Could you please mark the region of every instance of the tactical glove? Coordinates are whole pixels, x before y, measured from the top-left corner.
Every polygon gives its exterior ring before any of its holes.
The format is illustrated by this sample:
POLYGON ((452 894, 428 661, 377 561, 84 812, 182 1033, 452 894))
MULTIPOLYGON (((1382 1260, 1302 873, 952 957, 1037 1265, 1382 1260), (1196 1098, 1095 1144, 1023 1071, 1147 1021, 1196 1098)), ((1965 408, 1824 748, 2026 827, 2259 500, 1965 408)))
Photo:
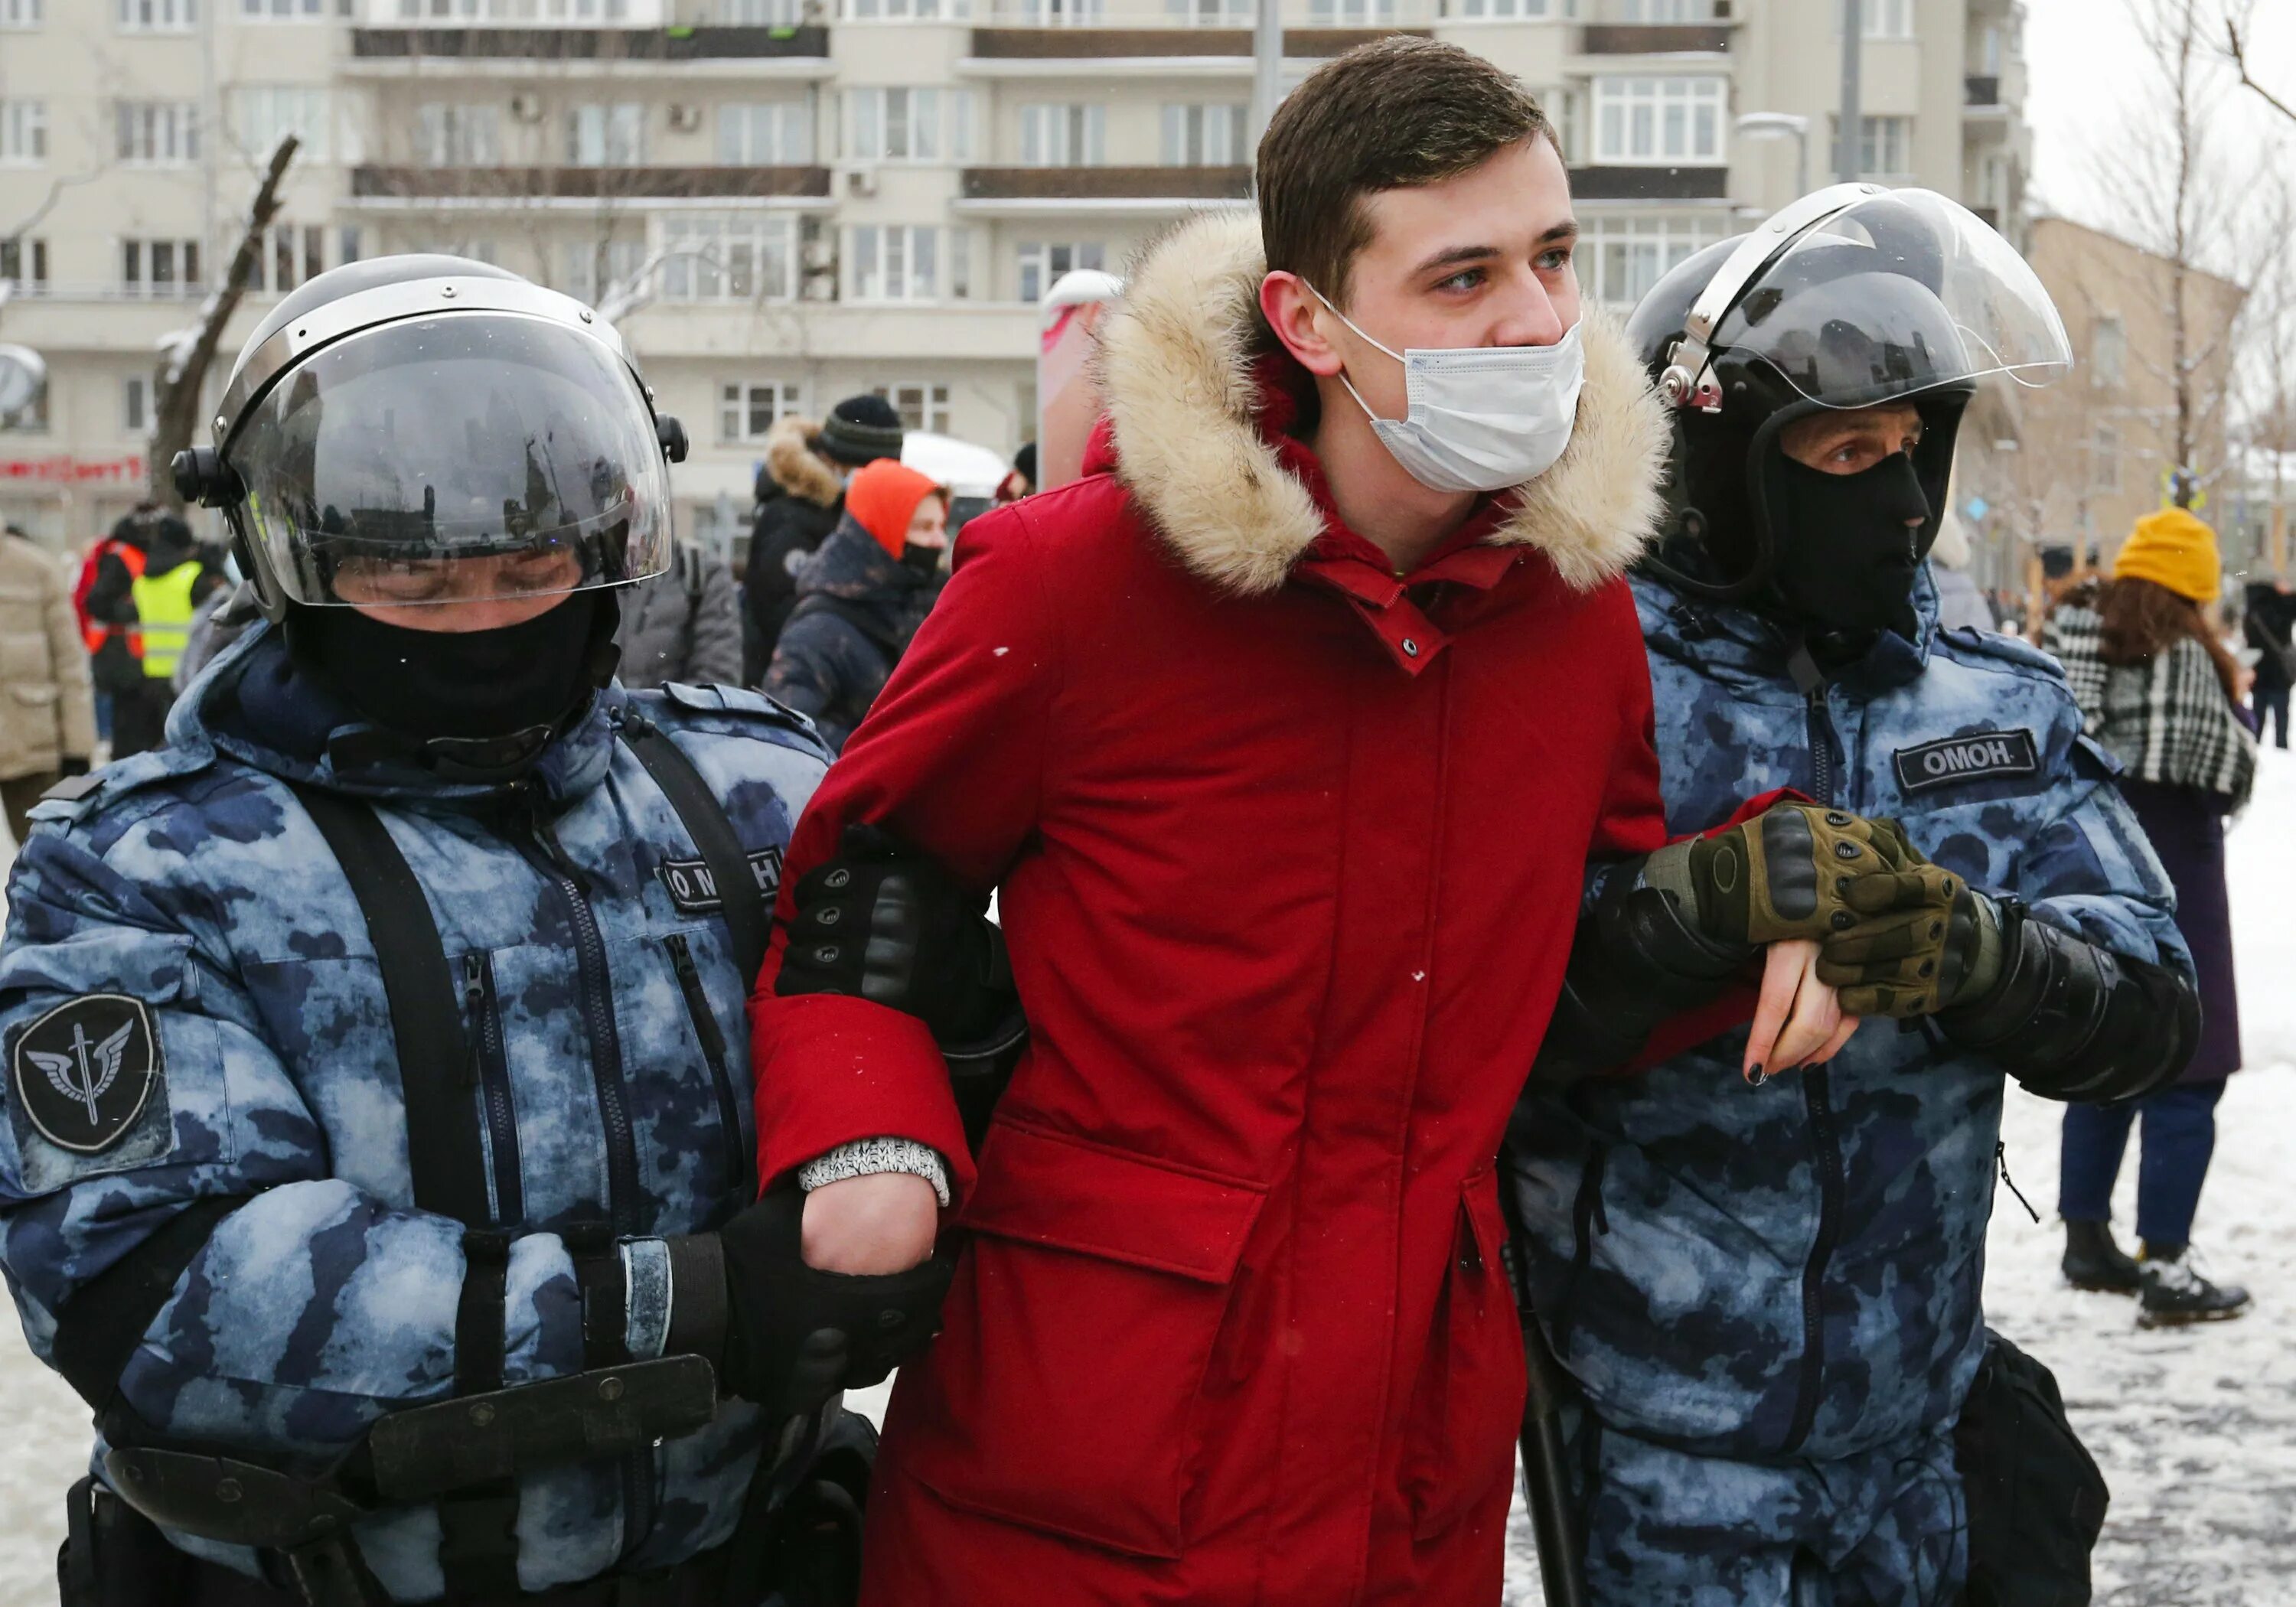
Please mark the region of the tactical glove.
MULTIPOLYGON (((1905 885, 1920 887, 1923 899, 1913 907, 1898 907, 1824 940, 1816 968, 1817 980, 1837 989, 1842 1011, 1847 1014, 1902 1018, 1923 1016, 1983 996, 1999 977, 2001 958, 1998 921, 1990 903, 1952 876, 1929 866, 1935 874, 1905 885)), ((1847 895, 1853 906, 1880 897, 1880 888, 1853 885, 1847 895)))
POLYGON ((1672 845, 1650 856, 1642 871, 1642 881, 1670 894, 1707 939, 1749 947, 1792 939, 1821 940, 1868 925, 1877 917, 1935 903, 1937 882, 1946 876, 1911 847, 1897 821, 1865 819, 1842 810, 1787 801, 1755 819, 1708 837, 1672 845))
POLYGON ((721 1380, 726 1393, 751 1400, 778 1420, 815 1413, 841 1389, 867 1387, 882 1382, 895 1366, 924 1349, 937 1330, 939 1308, 954 1274, 954 1259, 937 1254, 918 1267, 898 1274, 863 1276, 823 1272, 805 1264, 800 1249, 805 1194, 792 1187, 775 1190, 719 1230, 729 1309, 721 1380))
POLYGON ((824 993, 862 997, 917 1016, 943 1046, 979 1045, 1018 1010, 1001 933, 985 916, 986 899, 963 891, 931 858, 915 854, 879 827, 858 823, 844 829, 840 853, 800 879, 783 962, 775 987, 778 996, 824 993))

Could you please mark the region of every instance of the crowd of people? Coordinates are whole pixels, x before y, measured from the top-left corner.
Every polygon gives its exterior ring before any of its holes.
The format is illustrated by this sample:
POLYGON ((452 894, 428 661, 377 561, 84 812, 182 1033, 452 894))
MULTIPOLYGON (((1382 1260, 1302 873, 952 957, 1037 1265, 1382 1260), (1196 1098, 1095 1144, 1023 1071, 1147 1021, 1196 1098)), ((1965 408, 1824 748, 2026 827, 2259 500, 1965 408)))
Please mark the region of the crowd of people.
POLYGON ((0 957, 0 1253, 31 1344, 91 1405, 99 1438, 58 1567, 68 1607, 368 1607, 421 1601, 716 1607, 1497 1602, 1519 1450, 1550 1600, 1620 1607, 1946 1607, 2084 1601, 2105 1493, 2043 1364, 1985 1327, 1980 1274, 2007 1083, 2062 1103, 2067 1281, 2128 1295, 2148 1327, 2238 1316, 2249 1300, 2191 1253, 2221 1089, 2241 1062, 2222 843, 2295 668, 2285 588, 2250 587, 2243 651, 2223 639, 2215 536, 2182 507, 2142 520, 2101 578, 2055 599, 2041 645, 1995 627, 1948 494, 1962 414, 1986 381, 2061 374, 2070 354, 2038 280, 1976 216, 1929 192, 1846 185, 1679 264, 1620 324, 1580 303, 1569 178, 1547 115, 1512 77, 1466 51, 1399 36, 1335 57, 1284 100, 1258 152, 1257 212, 1193 218, 1145 254, 1098 337, 1106 414, 1075 484, 1038 496, 1021 462, 997 511, 953 532, 947 492, 903 461, 900 418, 873 394, 774 430, 742 577, 671 538, 669 476, 685 439, 590 312, 483 263, 416 255, 346 266, 285 296, 242 350, 219 440, 176 460, 176 485, 230 529, 228 559, 174 511, 139 508, 67 574, 13 534, 0 549, 1 781, 19 844, 0 957), (2109 1201, 2131 1128, 2142 1130, 2136 1256, 2114 1242, 2109 1201), (881 1443, 840 1397, 901 1368, 881 1443), (378 453, 376 420, 421 420, 427 447, 378 453), (414 284, 451 286, 451 310, 408 315, 414 284))

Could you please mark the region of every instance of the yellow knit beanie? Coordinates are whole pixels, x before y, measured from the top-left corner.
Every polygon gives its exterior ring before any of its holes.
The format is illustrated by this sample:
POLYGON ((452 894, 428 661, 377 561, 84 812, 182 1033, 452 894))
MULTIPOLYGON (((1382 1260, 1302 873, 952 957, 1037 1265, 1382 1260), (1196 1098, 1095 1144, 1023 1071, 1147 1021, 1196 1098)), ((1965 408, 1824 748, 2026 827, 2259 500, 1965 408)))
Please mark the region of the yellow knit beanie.
POLYGON ((2195 603, 2207 603, 2218 598, 2221 582, 2221 562, 2215 531, 2186 509, 2170 508, 2141 518, 2115 558, 2112 573, 2114 578, 2138 578, 2152 581, 2195 603))

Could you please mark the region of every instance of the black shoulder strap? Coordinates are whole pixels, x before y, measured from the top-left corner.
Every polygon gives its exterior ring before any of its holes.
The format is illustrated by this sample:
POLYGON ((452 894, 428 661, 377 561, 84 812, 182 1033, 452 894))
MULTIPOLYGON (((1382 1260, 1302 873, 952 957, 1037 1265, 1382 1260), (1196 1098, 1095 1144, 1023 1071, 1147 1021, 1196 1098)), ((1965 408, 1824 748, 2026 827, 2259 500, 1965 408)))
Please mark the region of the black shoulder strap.
POLYGON ((478 1103, 470 1086, 471 1060, 463 1030, 461 1000, 422 886, 373 808, 312 787, 296 784, 294 790, 331 848, 361 907, 376 955, 391 1020, 406 1110, 413 1193, 418 1209, 453 1218, 470 1228, 487 1228, 491 1220, 478 1103))
POLYGON ((204 1196, 193 1201, 132 1251, 82 1287, 58 1313, 51 1350, 53 1365, 76 1392, 99 1414, 107 1409, 125 1367, 182 1276, 222 1218, 246 1201, 241 1197, 204 1196))
POLYGON ((734 954, 746 988, 753 988, 764 960, 770 931, 770 912, 748 853, 718 797, 673 739, 641 717, 629 717, 622 726, 621 737, 668 799, 694 843, 716 886, 734 954))

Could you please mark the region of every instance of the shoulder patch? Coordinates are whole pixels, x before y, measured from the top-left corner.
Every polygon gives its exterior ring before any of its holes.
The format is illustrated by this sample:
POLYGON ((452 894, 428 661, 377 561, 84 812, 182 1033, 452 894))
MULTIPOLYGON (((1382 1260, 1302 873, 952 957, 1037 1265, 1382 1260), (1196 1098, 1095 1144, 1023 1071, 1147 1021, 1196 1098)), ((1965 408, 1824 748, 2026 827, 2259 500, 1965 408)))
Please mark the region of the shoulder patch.
MULTIPOLYGON (((676 909, 690 915, 717 914, 723 910, 723 899, 707 863, 700 859, 663 861, 658 873, 676 909)), ((768 910, 777 898, 784 851, 777 846, 749 853, 748 861, 768 910)))
POLYGON ((2027 728, 1970 733, 1897 750, 1892 759, 1901 791, 1909 796, 1956 783, 2033 775, 2040 768, 2033 733, 2027 728))
POLYGON ((132 1127, 165 1070, 160 1040, 149 1007, 142 1000, 122 994, 93 994, 69 1001, 39 1017, 18 1035, 9 1059, 12 1091, 26 1118, 41 1136, 62 1149, 83 1154, 98 1154, 119 1142, 132 1127))

